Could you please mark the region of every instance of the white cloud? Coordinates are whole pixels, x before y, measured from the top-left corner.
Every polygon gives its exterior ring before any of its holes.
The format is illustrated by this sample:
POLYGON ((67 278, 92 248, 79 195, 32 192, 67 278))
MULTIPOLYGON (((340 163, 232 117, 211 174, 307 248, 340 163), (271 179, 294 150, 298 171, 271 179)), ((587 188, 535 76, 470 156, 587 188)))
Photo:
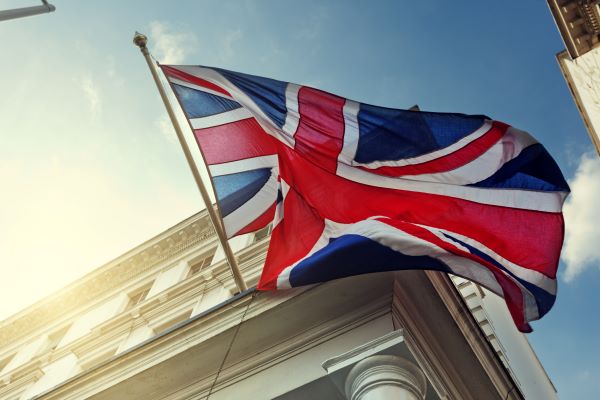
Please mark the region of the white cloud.
POLYGON ((587 269, 600 266, 600 208, 598 204, 600 197, 600 160, 595 152, 583 155, 573 180, 569 182, 572 192, 564 206, 565 224, 566 222, 565 242, 562 257, 567 267, 563 277, 567 282, 571 281, 587 269))
POLYGON ((101 112, 102 104, 99 90, 91 75, 88 74, 82 77, 79 82, 80 87, 83 92, 88 104, 92 117, 95 117, 101 112))
POLYGON ((158 21, 154 21, 150 23, 150 36, 152 41, 148 44, 158 61, 165 64, 179 64, 183 62, 189 53, 193 52, 197 42, 195 35, 187 32, 175 32, 165 23, 158 21))

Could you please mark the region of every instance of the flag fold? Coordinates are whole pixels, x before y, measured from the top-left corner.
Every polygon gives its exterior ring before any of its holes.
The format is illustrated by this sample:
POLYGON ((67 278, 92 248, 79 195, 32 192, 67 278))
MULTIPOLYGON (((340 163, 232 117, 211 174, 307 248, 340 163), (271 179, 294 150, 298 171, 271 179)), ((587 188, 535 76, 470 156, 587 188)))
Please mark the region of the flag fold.
POLYGON ((526 333, 531 330, 529 323, 542 317, 552 307, 556 296, 556 273, 564 232, 562 205, 570 190, 555 161, 531 135, 485 116, 392 109, 360 103, 313 88, 227 70, 196 66, 161 66, 190 123, 209 170, 228 238, 273 224, 271 242, 258 288, 262 290, 290 288, 370 272, 410 269, 439 270, 472 280, 504 298, 517 327, 526 333))

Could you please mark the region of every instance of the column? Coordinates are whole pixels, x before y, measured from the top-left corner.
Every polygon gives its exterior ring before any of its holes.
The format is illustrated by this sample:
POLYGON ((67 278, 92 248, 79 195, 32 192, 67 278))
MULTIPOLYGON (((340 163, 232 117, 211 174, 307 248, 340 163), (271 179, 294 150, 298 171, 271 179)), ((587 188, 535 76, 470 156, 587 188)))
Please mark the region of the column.
POLYGON ((362 360, 355 365, 347 376, 345 387, 347 400, 382 400, 386 399, 403 400, 424 400, 427 386, 425 376, 418 366, 409 361, 394 355, 375 355, 362 360))

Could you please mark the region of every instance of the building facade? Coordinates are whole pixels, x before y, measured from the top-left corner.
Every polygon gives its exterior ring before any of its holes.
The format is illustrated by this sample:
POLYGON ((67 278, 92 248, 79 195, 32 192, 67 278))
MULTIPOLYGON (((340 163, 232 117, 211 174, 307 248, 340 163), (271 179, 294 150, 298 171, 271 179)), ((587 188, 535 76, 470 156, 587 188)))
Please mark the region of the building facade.
POLYGON ((560 33, 567 49, 556 55, 561 70, 579 110, 585 125, 598 154, 600 155, 600 0, 548 0, 549 6, 560 33))
MULTIPOLYGON (((410 271, 366 275, 285 291, 236 293, 236 287, 205 211, 191 217, 0 324, 0 400, 55 399, 159 399, 170 400, 193 399, 363 399, 554 399, 556 392, 523 335, 516 331, 500 299, 470 282, 438 272, 410 271), (502 332, 505 326, 513 327, 511 332, 502 332)), ((256 285, 268 246, 269 229, 232 239, 231 243, 248 286, 256 285)))

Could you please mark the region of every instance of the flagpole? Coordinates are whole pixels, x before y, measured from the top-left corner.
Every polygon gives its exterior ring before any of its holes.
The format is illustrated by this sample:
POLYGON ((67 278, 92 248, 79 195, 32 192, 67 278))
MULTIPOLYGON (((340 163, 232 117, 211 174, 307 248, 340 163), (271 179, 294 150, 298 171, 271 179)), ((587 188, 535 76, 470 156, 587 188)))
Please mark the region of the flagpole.
POLYGON ((48 13, 52 12, 56 9, 54 5, 48 3, 47 0, 42 0, 42 5, 8 10, 0 11, 0 21, 2 21, 25 17, 32 16, 44 13, 48 13))
POLYGON ((230 267, 237 287, 240 293, 248 289, 243 278, 236 260, 228 241, 221 221, 214 209, 207 190, 203 183, 201 176, 191 154, 179 123, 163 86, 160 81, 159 77, 146 45, 148 38, 144 35, 136 32, 133 41, 140 49, 147 63, 176 133, 188 164, 206 207, 211 221, 214 227, 230 267))

